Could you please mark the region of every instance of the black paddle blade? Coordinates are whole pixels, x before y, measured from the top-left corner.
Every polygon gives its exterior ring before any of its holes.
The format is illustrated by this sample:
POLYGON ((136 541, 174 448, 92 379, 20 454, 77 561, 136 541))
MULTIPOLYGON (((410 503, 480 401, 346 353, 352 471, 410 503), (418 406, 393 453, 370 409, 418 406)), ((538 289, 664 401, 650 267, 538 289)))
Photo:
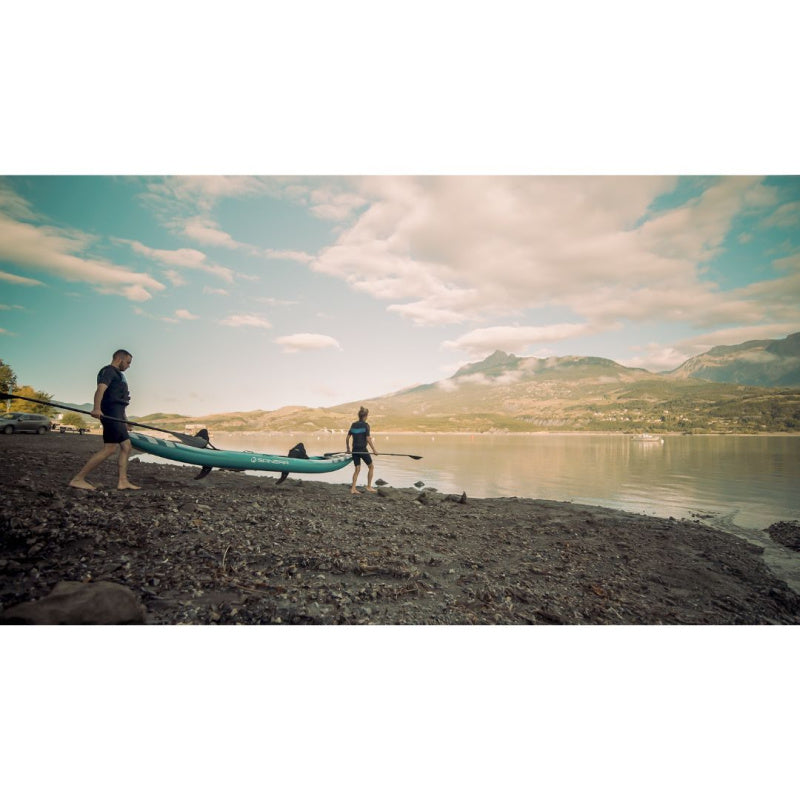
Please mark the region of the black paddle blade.
MULTIPOLYGON (((168 431, 161 431, 168 433, 187 446, 203 449, 210 448, 214 449, 210 444, 207 439, 197 436, 168 431)), ((138 427, 148 427, 143 425, 135 423, 128 423, 138 427)))
POLYGON ((201 468, 199 473, 194 476, 194 480, 199 480, 204 478, 214 469, 210 466, 206 465, 201 468))

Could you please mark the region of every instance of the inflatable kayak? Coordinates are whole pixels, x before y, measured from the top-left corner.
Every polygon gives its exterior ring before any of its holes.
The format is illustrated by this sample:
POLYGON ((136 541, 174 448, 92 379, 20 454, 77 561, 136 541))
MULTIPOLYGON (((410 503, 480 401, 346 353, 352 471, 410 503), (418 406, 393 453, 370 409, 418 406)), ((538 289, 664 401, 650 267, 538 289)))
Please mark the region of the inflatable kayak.
POLYGON ((134 432, 129 432, 131 443, 137 450, 167 459, 209 468, 274 471, 284 473, 323 473, 330 472, 343 468, 352 462, 352 457, 344 453, 329 457, 292 458, 285 456, 238 451, 192 447, 181 443, 134 432))

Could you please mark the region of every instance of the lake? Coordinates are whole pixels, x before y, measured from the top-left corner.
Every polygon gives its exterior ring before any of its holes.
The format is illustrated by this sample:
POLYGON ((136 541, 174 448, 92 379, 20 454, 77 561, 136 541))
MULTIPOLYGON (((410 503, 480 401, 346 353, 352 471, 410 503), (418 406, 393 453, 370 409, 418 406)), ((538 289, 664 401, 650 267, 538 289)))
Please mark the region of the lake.
MULTIPOLYGON (((378 451, 423 455, 423 460, 387 456, 377 457, 375 475, 395 487, 409 487, 418 481, 443 493, 465 493, 472 497, 516 496, 590 504, 664 517, 689 518, 701 515, 740 528, 760 530, 777 521, 800 519, 800 436, 763 436, 667 435, 658 443, 636 441, 629 435, 578 434, 377 434, 373 437, 378 451)), ((310 456, 343 449, 345 434, 212 434, 212 442, 220 448, 284 454, 299 441, 303 441, 310 456)), ((333 473, 316 476, 312 479, 343 485, 351 480, 352 466, 333 473)), ((362 468, 359 484, 365 481, 366 469, 362 468)), ((277 473, 253 473, 273 476, 277 473)))

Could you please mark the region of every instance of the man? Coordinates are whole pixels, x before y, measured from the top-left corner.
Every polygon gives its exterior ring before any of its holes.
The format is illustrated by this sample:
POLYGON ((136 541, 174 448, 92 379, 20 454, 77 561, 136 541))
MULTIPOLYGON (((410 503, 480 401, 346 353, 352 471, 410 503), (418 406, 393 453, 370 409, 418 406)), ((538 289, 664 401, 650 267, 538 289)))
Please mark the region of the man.
POLYGON ((362 459, 368 466, 367 492, 376 492, 372 485, 374 466, 371 456, 367 452, 367 445, 371 448, 374 454, 378 455, 371 437, 369 425, 366 421, 369 411, 362 406, 358 413, 358 421, 351 425, 346 438, 346 453, 351 453, 350 441, 352 437, 352 449, 354 468, 354 473, 351 486, 351 494, 357 494, 361 493, 355 488, 360 469, 362 459))
POLYGON ((128 459, 131 451, 131 444, 128 433, 129 427, 126 422, 106 418, 111 417, 121 420, 126 420, 126 408, 130 400, 127 383, 123 373, 131 366, 132 356, 127 350, 119 349, 113 355, 111 363, 99 371, 91 416, 100 419, 103 427, 103 449, 91 457, 84 467, 69 483, 71 487, 94 491, 96 487, 86 480, 86 476, 114 453, 119 446, 118 469, 118 490, 136 490, 140 488, 129 481, 127 474, 128 459))

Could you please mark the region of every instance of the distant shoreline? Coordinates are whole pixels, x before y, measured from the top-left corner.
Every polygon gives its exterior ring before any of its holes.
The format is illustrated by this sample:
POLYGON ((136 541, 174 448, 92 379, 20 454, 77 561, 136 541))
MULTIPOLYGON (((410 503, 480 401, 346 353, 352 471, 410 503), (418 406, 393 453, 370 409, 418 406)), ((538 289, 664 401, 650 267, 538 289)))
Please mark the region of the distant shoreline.
MULTIPOLYGON (((490 432, 454 431, 402 431, 375 429, 373 436, 391 435, 406 436, 471 436, 475 437, 496 436, 524 437, 531 436, 616 436, 635 437, 640 433, 601 431, 494 431, 490 432)), ((333 437, 347 434, 322 430, 306 431, 297 430, 281 431, 273 430, 251 431, 216 431, 212 427, 209 434, 234 437, 269 436, 315 436, 324 435, 333 437)), ((737 432, 733 433, 715 432, 684 433, 680 432, 651 432, 655 435, 672 438, 687 437, 791 437, 800 436, 800 431, 794 432, 765 432, 753 433, 737 432)))

